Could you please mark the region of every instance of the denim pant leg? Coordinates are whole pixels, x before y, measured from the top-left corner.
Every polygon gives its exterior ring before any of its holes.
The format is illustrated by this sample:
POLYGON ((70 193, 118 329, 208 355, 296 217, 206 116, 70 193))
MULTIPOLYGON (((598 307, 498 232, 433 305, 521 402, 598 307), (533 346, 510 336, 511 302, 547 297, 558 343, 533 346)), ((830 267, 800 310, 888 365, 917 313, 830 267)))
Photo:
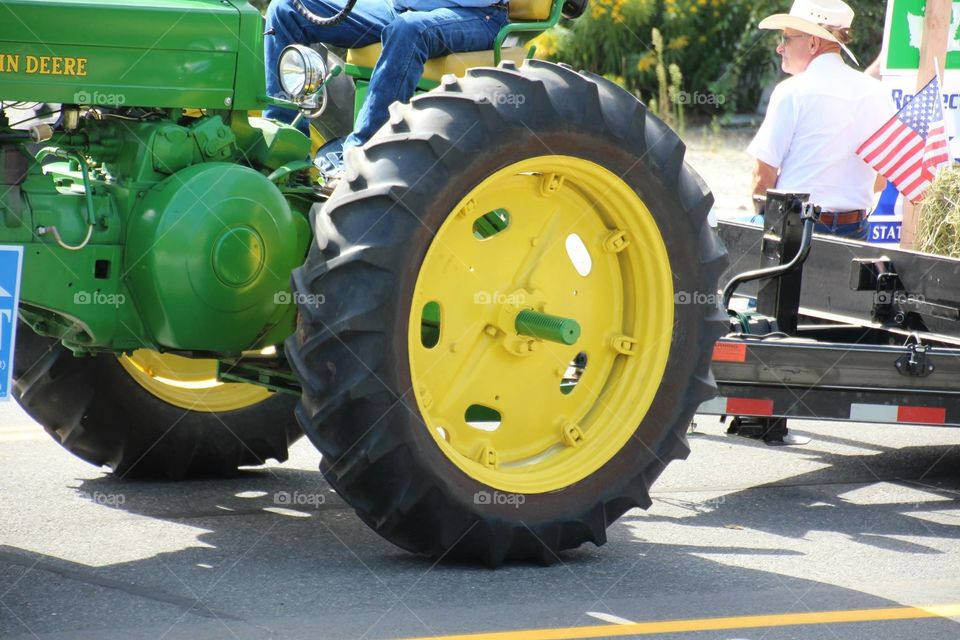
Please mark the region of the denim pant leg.
MULTIPOLYGON (((267 95, 281 97, 283 93, 277 71, 277 63, 284 48, 291 44, 308 44, 320 42, 346 48, 355 48, 369 45, 380 41, 383 29, 397 18, 398 14, 393 6, 392 0, 358 0, 349 16, 337 26, 321 27, 312 24, 297 12, 290 0, 273 0, 268 9, 266 19, 266 30, 269 35, 264 37, 267 95)), ((308 9, 323 17, 333 16, 343 8, 346 0, 300 0, 308 9)), ((271 105, 264 110, 265 117, 290 123, 298 113, 292 109, 271 105)))
POLYGON ((829 225, 825 224, 815 224, 814 231, 819 234, 827 234, 857 240, 866 241, 868 237, 869 225, 866 219, 860 222, 845 224, 840 224, 834 223, 829 225))
POLYGON ((360 110, 353 133, 344 141, 344 148, 362 145, 387 121, 389 105, 396 101, 406 102, 411 98, 428 59, 452 53, 487 50, 492 48, 496 34, 508 21, 507 13, 504 9, 451 7, 427 11, 409 11, 401 13, 382 33, 383 52, 373 71, 366 100, 360 110))

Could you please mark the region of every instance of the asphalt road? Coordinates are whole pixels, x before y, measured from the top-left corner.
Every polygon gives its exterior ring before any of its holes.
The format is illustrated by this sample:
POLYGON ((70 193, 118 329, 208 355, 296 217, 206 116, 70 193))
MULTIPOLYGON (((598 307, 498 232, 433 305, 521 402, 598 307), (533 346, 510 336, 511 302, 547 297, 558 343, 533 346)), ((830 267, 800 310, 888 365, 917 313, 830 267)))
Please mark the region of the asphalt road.
POLYGON ((523 631, 496 638, 624 637, 645 633, 657 638, 778 640, 792 638, 939 639, 960 637, 960 431, 934 428, 796 422, 791 430, 814 438, 804 447, 776 448, 728 436, 714 418, 699 419, 689 461, 672 465, 655 487, 652 510, 631 512, 610 528, 608 545, 571 551, 552 567, 513 565, 498 570, 431 562, 402 552, 369 531, 326 485, 317 470, 319 456, 306 441, 297 444, 288 463, 246 472, 237 479, 170 484, 121 482, 65 453, 13 405, 0 406, 0 636, 19 638, 186 638, 381 638, 523 631))

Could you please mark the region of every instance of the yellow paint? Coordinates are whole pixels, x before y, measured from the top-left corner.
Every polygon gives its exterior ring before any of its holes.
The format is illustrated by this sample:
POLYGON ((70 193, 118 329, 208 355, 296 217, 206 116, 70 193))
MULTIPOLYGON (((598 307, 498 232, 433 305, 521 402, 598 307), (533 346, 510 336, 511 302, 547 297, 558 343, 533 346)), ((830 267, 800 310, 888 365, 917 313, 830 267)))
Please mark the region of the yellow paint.
MULTIPOLYGON (((87 58, 82 58, 55 56, 40 56, 28 55, 23 58, 23 72, 27 75, 49 75, 84 77, 88 74, 86 68, 87 58)), ((8 54, 0 53, 0 73, 19 73, 21 69, 21 56, 17 54, 8 54)))
POLYGON ((128 356, 120 356, 120 364, 135 381, 156 397, 169 404, 191 411, 219 413, 245 408, 266 400, 271 394, 267 389, 254 385, 218 382, 216 375, 217 364, 215 360, 194 359, 148 350, 139 350, 128 356))
POLYGON ((673 284, 668 254, 654 218, 634 190, 613 173, 587 160, 564 156, 540 156, 510 165, 488 177, 456 204, 435 237, 420 268, 411 309, 408 342, 414 393, 428 430, 444 454, 466 474, 495 490, 531 494, 561 490, 593 474, 624 447, 646 414, 659 387, 669 353, 673 332, 673 284), (523 307, 577 320, 583 329, 579 341, 571 346, 517 337, 513 320, 523 307), (425 304, 438 302, 442 318, 439 344, 429 349, 421 343, 421 314, 425 304), (509 211, 509 227, 489 238, 478 238, 472 230, 477 217, 500 208, 509 211), (568 395, 561 393, 557 369, 566 368, 581 350, 587 353, 588 367, 576 388, 568 395), (499 411, 502 424, 492 432, 466 424, 465 410, 476 403, 499 411), (567 252, 566 240, 577 233, 590 254, 592 269, 581 277, 567 252), (622 231, 627 247, 615 254, 603 247, 613 231, 622 231), (614 347, 613 337, 634 339, 632 354, 614 347), (572 439, 565 425, 577 425, 578 436, 572 439))
POLYGON ((18 73, 20 65, 20 55, 0 54, 0 73, 18 73))
POLYGON ((960 604, 945 604, 920 607, 900 607, 796 613, 695 619, 546 629, 540 629, 443 636, 431 636, 429 640, 566 640, 660 634, 809 625, 886 621, 960 616, 960 604))
POLYGON ((309 127, 311 143, 311 152, 310 157, 315 158, 318 151, 327 141, 322 133, 311 123, 310 127, 309 127))

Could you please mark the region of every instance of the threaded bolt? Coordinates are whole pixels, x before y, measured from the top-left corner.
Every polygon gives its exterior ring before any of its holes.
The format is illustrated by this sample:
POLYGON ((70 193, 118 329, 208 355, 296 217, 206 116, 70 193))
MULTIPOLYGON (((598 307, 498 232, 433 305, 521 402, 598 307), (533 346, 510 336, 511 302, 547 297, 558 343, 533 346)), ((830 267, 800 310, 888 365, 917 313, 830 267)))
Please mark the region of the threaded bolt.
POLYGON ((515 328, 518 334, 567 345, 574 345, 580 337, 581 329, 579 323, 573 319, 556 316, 528 309, 520 312, 515 320, 515 328))

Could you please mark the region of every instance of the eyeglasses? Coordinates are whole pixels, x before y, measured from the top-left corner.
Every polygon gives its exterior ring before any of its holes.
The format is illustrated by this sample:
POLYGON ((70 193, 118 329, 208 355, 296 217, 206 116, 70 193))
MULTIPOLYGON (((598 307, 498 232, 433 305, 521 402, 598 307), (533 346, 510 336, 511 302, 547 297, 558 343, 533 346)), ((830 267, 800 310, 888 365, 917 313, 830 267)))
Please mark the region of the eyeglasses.
POLYGON ((793 35, 788 35, 781 33, 779 40, 779 46, 785 46, 789 40, 796 38, 805 37, 809 37, 809 34, 802 34, 804 33, 793 35))

